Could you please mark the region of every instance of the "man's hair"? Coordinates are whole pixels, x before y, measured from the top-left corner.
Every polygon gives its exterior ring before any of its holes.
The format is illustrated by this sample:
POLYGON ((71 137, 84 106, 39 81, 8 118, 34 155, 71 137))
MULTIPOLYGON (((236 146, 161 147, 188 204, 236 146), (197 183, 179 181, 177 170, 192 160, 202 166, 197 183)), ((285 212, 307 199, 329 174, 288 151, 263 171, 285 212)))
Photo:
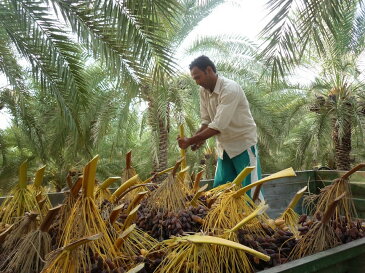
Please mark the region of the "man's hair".
POLYGON ((192 71, 193 67, 197 67, 201 70, 204 71, 206 70, 209 65, 215 73, 216 73, 216 68, 213 62, 206 56, 203 55, 193 60, 189 66, 190 71, 191 69, 192 71))

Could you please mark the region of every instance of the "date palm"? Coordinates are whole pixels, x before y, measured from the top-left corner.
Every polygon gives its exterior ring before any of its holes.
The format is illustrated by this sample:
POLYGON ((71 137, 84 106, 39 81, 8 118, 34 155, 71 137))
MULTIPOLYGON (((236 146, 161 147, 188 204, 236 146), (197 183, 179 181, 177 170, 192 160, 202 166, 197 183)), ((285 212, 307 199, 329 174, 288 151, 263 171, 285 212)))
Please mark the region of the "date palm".
MULTIPOLYGON (((16 48, 19 53, 28 60, 32 68, 33 76, 44 92, 51 94, 56 98, 63 116, 70 129, 76 131, 82 137, 77 111, 81 107, 87 107, 88 101, 89 76, 85 69, 85 55, 92 55, 95 60, 100 60, 111 76, 116 76, 120 83, 137 83, 141 81, 149 67, 154 66, 167 73, 171 72, 172 57, 168 46, 165 42, 165 35, 163 22, 174 17, 179 10, 179 3, 173 0, 163 1, 115 1, 111 0, 97 1, 89 1, 25 0, 21 1, 7 0, 0 0, 0 31, 1 39, 6 41, 5 45, 16 48), (54 12, 54 16, 49 16, 50 12, 54 12)), ((10 68, 5 68, 13 62, 2 62, 2 69, 12 85, 19 83, 14 78, 14 73, 18 73, 11 64, 10 68)), ((8 51, 1 51, 2 59, 9 60, 5 55, 12 53, 8 46, 8 51)))
MULTIPOLYGON (((106 0, 100 1, 16 0, 0 0, 0 70, 7 78, 10 86, 1 90, 1 104, 9 108, 13 116, 14 130, 18 135, 15 139, 21 144, 26 138, 33 155, 43 161, 52 162, 61 169, 72 158, 71 162, 75 162, 81 158, 90 157, 95 146, 95 140, 100 141, 111 123, 101 124, 106 117, 119 121, 119 128, 123 121, 128 119, 128 111, 131 99, 136 93, 139 84, 146 78, 146 74, 152 69, 158 73, 170 74, 174 65, 169 46, 165 41, 166 37, 165 26, 175 24, 174 18, 180 11, 180 5, 176 0, 138 1, 124 1, 106 0), (95 73, 90 73, 89 62, 98 63, 104 72, 105 79, 99 86, 95 86, 95 73), (18 63, 20 55, 28 64, 23 70, 18 63), (32 73, 32 80, 28 76, 28 68, 32 73), (117 109, 111 105, 123 106, 117 109)), ((24 151, 20 145, 19 150, 24 151)))
MULTIPOLYGON (((182 114, 182 104, 185 99, 183 96, 184 92, 179 77, 171 77, 165 73, 157 73, 152 70, 150 74, 154 80, 146 81, 142 84, 140 95, 147 105, 147 109, 144 119, 147 122, 141 124, 148 124, 151 129, 152 144, 151 149, 153 157, 153 171, 160 171, 168 167, 169 149, 169 138, 171 137, 175 144, 176 133, 172 138, 168 132, 174 131, 171 127, 171 116, 178 120, 175 126, 184 121, 182 114)), ((172 50, 176 51, 187 36, 198 24, 201 21, 210 14, 213 9, 223 2, 223 0, 195 1, 193 0, 180 0, 181 10, 181 14, 175 18, 177 24, 175 27, 166 29, 167 35, 167 42, 172 50)))
POLYGON ((317 0, 305 1, 273 1, 268 2, 274 16, 261 33, 266 39, 261 55, 272 70, 272 82, 292 71, 304 61, 314 68, 320 66, 318 79, 310 90, 317 95, 317 104, 310 109, 320 115, 319 121, 327 123, 323 128, 331 126, 336 168, 344 170, 349 170, 352 160, 350 156, 352 148, 352 140, 356 133, 363 141, 364 121, 364 115, 360 109, 363 102, 362 94, 363 90, 362 75, 360 67, 361 55, 365 50, 364 36, 365 38, 364 26, 365 10, 362 1, 317 0))

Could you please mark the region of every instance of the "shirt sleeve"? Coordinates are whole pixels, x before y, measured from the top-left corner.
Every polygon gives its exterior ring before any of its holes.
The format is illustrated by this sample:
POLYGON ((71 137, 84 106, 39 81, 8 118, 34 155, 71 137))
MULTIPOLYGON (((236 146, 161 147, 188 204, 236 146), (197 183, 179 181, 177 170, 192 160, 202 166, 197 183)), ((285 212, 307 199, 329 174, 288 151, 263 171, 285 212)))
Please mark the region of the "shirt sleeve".
POLYGON ((221 132, 228 127, 236 111, 238 104, 240 100, 239 96, 241 91, 240 92, 240 88, 236 87, 233 87, 232 86, 233 90, 229 92, 224 92, 224 94, 222 94, 221 99, 218 106, 217 107, 217 111, 215 116, 213 120, 208 126, 209 128, 214 129, 221 132))
POLYGON ((204 91, 200 90, 200 106, 201 124, 204 125, 204 124, 207 125, 211 122, 207 108, 205 99, 203 97, 203 92, 204 91))

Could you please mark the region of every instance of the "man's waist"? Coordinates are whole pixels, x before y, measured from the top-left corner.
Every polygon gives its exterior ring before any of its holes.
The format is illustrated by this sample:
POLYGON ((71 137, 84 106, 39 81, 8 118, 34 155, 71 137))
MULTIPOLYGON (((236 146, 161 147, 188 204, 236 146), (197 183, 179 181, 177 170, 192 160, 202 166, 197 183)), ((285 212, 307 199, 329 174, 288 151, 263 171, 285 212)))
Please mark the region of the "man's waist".
POLYGON ((242 143, 242 141, 252 142, 252 140, 257 141, 257 135, 256 130, 247 130, 249 131, 231 132, 230 131, 222 132, 217 135, 217 140, 220 142, 229 143, 233 143, 237 142, 238 143, 242 143))
POLYGON ((255 141, 251 141, 253 142, 242 142, 236 145, 228 145, 217 142, 217 153, 220 158, 223 158, 223 151, 227 151, 226 152, 230 158, 232 158, 240 154, 251 147, 256 145, 258 143, 255 141))

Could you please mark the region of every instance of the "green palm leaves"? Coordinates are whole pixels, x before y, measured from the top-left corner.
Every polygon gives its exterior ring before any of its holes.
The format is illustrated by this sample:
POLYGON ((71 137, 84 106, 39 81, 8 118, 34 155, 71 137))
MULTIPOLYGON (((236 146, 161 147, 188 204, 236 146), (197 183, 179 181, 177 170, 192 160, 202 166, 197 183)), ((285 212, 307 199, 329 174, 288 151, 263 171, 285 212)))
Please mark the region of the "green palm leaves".
MULTIPOLYGON (((161 67, 167 71, 171 72, 171 65, 173 62, 169 45, 165 42, 166 37, 164 29, 166 26, 166 18, 173 18, 179 11, 179 5, 176 0, 160 1, 149 1, 145 0, 139 1, 112 1, 108 0, 90 1, 62 1, 56 0, 57 5, 65 21, 69 23, 72 29, 77 35, 78 39, 91 51, 96 59, 101 59, 106 65, 109 71, 114 75, 120 75, 122 70, 124 76, 137 80, 142 77, 146 70, 150 70, 155 66, 161 67)), ((173 24, 172 20, 168 24, 173 24)))
POLYGON ((342 0, 316 0, 304 1, 282 0, 272 0, 268 2, 269 12, 272 16, 270 21, 261 32, 261 36, 267 39, 260 57, 264 57, 272 69, 272 79, 277 80, 279 76, 283 76, 287 71, 291 71, 305 56, 305 50, 312 46, 314 50, 321 54, 326 53, 326 42, 330 40, 338 34, 338 26, 348 19, 346 13, 350 10, 357 8, 362 1, 358 0, 340 1, 342 0))

